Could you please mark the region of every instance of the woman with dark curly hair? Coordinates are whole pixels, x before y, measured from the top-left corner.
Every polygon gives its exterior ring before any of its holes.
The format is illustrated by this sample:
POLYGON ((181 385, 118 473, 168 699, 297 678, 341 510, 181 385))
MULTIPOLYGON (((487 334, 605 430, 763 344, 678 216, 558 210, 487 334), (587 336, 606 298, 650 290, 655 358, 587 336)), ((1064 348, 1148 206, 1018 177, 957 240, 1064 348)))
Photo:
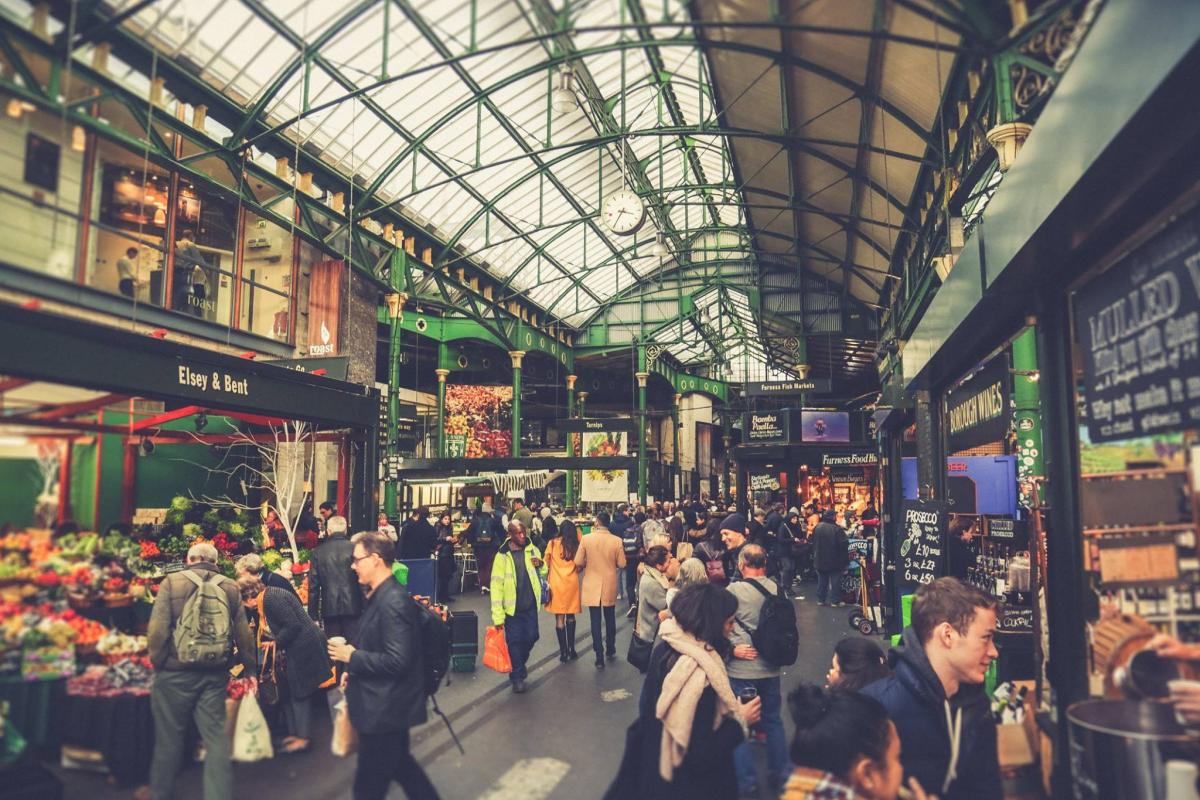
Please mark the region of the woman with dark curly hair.
POLYGON ((889 675, 890 671, 883 650, 877 642, 870 638, 855 637, 842 639, 835 647, 831 667, 825 679, 829 688, 838 688, 848 691, 856 691, 889 675))

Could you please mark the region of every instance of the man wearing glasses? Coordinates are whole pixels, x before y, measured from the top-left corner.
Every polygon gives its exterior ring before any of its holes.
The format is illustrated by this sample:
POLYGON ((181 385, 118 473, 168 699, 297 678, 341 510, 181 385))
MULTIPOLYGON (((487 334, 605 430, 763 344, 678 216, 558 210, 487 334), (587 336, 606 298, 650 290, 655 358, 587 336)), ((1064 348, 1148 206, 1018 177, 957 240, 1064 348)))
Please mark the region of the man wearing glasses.
POLYGON ((351 722, 359 736, 358 759, 353 791, 354 800, 383 800, 393 780, 401 784, 409 798, 427 800, 439 797, 429 778, 410 752, 409 728, 427 721, 423 655, 420 645, 420 611, 392 574, 396 545, 386 535, 373 531, 358 535, 353 547, 352 568, 368 596, 360 621, 358 634, 352 644, 330 643, 327 649, 332 660, 347 665, 343 684, 351 722))

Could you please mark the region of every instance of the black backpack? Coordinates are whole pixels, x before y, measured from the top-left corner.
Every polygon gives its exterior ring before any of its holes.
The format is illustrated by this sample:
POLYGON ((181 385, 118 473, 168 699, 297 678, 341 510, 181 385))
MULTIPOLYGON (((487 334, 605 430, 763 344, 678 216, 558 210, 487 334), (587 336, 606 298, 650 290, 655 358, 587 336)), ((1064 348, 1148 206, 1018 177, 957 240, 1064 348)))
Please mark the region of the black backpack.
POLYGON ((433 609, 414 599, 411 601, 418 611, 420 645, 425 666, 424 679, 424 691, 431 700, 434 711, 442 718, 460 752, 465 753, 448 719, 438 706, 435 695, 449 672, 452 650, 452 637, 451 626, 433 609))
POLYGON ((761 658, 777 667, 789 666, 796 663, 798 656, 798 632, 795 609, 791 601, 787 600, 781 586, 776 595, 771 595, 763 586, 753 579, 743 581, 752 586, 764 596, 757 626, 752 631, 742 625, 750 634, 752 643, 761 658))

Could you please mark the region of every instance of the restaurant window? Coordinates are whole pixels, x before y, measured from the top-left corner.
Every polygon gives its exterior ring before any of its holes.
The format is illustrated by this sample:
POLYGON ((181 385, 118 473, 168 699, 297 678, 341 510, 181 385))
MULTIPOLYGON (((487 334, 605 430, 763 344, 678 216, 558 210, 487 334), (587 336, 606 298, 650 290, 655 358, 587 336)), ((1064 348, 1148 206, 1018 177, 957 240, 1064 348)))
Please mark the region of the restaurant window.
POLYGON ((103 139, 97 139, 97 163, 92 193, 92 208, 89 223, 88 260, 85 281, 89 286, 126 297, 137 302, 163 306, 166 288, 166 252, 164 243, 170 205, 170 174, 147 162, 142 156, 103 139))
MULTIPOLYGON (((247 212, 242 239, 242 265, 240 293, 239 328, 283 342, 289 340, 292 308, 291 304, 293 259, 293 237, 291 231, 266 218, 247 212)), ((290 200, 276 206, 277 213, 290 213, 290 200)))
POLYGON ((235 246, 238 206, 187 181, 180 181, 177 192, 171 309, 224 326, 231 323, 234 300, 233 288, 236 282, 235 246))
POLYGON ((5 112, 0 117, 0 217, 5 221, 6 241, 1 259, 4 263, 69 280, 75 280, 76 251, 82 164, 82 129, 79 135, 79 149, 74 148, 73 127, 64 123, 61 117, 45 112, 18 98, 0 93, 5 112))

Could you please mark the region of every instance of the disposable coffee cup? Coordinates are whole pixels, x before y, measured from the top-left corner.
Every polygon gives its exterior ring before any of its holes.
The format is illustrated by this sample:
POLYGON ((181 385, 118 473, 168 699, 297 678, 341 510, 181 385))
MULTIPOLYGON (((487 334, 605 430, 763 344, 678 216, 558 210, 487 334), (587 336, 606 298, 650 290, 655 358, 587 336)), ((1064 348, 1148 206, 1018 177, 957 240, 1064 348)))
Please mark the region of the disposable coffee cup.
POLYGON ((328 644, 335 646, 343 646, 347 643, 345 638, 340 636, 336 636, 328 638, 328 644))
POLYGON ((738 694, 739 699, 741 703, 745 704, 749 703, 758 696, 757 688, 750 686, 741 689, 738 694))
MULTIPOLYGON (((1200 687, 1200 681, 1195 680, 1177 679, 1168 682, 1168 689, 1173 699, 1177 692, 1187 688, 1200 687)), ((1176 721, 1182 726, 1190 728, 1197 728, 1196 723, 1188 721, 1177 709, 1174 713, 1176 721)))

